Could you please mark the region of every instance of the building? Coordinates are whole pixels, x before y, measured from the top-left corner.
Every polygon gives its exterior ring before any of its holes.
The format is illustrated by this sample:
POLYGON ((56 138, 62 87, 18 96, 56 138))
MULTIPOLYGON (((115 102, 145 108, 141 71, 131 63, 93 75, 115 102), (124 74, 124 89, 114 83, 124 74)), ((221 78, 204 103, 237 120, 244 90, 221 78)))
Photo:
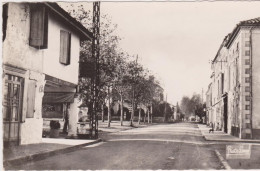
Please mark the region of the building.
POLYGON ((212 84, 211 82, 208 86, 208 88, 206 92, 206 124, 210 124, 210 122, 213 123, 214 121, 213 122, 212 107, 212 84))
POLYGON ((260 108, 259 104, 260 100, 260 44, 260 18, 257 18, 249 20, 243 21, 238 24, 232 32, 225 37, 212 63, 211 89, 212 97, 208 99, 211 100, 212 104, 209 108, 211 109, 212 115, 211 121, 214 123, 215 129, 220 130, 238 137, 250 139, 251 138, 256 139, 260 139, 260 108))
POLYGON ((7 3, 3 5, 3 98, 3 136, 4 144, 24 144, 37 143, 41 142, 42 136, 42 132, 44 120, 48 120, 48 118, 63 120, 67 114, 69 118, 69 134, 76 134, 76 125, 78 112, 80 103, 76 96, 78 80, 80 40, 91 40, 91 33, 59 6, 55 3, 44 2, 46 3, 7 3))

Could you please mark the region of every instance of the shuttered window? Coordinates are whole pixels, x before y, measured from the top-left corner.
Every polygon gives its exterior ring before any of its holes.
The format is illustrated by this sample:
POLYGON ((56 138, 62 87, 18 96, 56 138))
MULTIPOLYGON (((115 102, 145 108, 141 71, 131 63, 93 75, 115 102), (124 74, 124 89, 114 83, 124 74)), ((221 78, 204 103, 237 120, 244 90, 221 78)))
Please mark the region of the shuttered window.
POLYGON ((6 36, 7 23, 8 15, 8 3, 7 3, 3 5, 3 9, 2 14, 3 22, 2 26, 3 34, 2 40, 4 41, 6 36))
POLYGON ((45 7, 39 4, 35 4, 30 7, 31 12, 30 29, 30 40, 29 42, 30 46, 37 48, 44 49, 48 48, 47 47, 48 39, 48 17, 47 12, 45 7))
POLYGON ((61 63, 65 65, 69 65, 70 63, 70 59, 71 43, 71 34, 69 32, 62 30, 60 32, 60 59, 59 57, 60 63, 61 63))
POLYGON ((36 86, 36 82, 32 80, 29 80, 28 86, 27 101, 27 109, 26 118, 32 118, 34 117, 35 105, 36 86))

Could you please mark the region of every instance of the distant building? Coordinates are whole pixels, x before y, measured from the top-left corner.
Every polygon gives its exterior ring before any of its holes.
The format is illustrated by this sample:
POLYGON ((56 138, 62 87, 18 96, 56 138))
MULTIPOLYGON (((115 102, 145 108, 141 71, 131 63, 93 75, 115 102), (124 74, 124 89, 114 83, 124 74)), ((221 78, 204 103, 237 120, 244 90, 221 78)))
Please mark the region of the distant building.
POLYGON ((206 94, 206 124, 209 124, 210 122, 214 123, 212 113, 212 84, 211 82, 208 86, 208 88, 206 94))
POLYGON ((77 132, 74 124, 77 120, 79 102, 76 95, 78 81, 80 40, 91 40, 91 33, 55 3, 43 2, 41 3, 7 3, 3 5, 3 98, 3 136, 4 144, 23 144, 38 143, 42 140, 43 118, 62 121, 68 115, 70 122, 69 129, 69 133, 73 134, 77 132))
POLYGON ((211 110, 209 113, 209 121, 214 123, 215 128, 241 138, 247 138, 260 139, 260 104, 259 106, 260 98, 260 18, 256 18, 249 20, 243 21, 238 24, 232 32, 225 37, 212 63, 211 87, 208 91, 211 96, 208 100, 207 104, 207 108, 211 110))

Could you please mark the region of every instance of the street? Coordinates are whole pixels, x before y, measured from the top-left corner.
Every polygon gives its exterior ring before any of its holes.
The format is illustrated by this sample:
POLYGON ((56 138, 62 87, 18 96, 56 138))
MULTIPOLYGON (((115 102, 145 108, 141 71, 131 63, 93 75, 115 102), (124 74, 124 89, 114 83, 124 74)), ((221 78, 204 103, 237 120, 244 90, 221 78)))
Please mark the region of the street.
POLYGON ((130 170, 137 169, 162 169, 166 170, 173 169, 221 169, 223 167, 214 151, 214 143, 209 143, 204 140, 196 123, 175 123, 173 124, 164 124, 154 125, 143 128, 132 129, 115 133, 107 134, 102 137, 103 142, 82 148, 76 151, 64 154, 57 155, 40 160, 28 163, 18 166, 11 166, 5 169, 46 170, 57 170, 64 169, 69 170, 88 169, 92 170, 101 169, 115 170, 118 169, 122 170, 126 169, 130 170))

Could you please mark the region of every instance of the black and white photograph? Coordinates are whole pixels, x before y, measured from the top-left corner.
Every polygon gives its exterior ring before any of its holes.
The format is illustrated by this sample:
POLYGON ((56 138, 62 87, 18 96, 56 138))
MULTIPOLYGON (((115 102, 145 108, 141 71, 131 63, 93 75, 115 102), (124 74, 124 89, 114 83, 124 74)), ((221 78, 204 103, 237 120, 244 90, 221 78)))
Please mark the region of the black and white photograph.
POLYGON ((105 1, 71 0, 43 0, 39 1, 27 0, 3 0, 1 10, 2 35, 1 50, 1 114, 1 170, 234 170, 260 170, 260 1, 184 0, 134 0, 105 1))

